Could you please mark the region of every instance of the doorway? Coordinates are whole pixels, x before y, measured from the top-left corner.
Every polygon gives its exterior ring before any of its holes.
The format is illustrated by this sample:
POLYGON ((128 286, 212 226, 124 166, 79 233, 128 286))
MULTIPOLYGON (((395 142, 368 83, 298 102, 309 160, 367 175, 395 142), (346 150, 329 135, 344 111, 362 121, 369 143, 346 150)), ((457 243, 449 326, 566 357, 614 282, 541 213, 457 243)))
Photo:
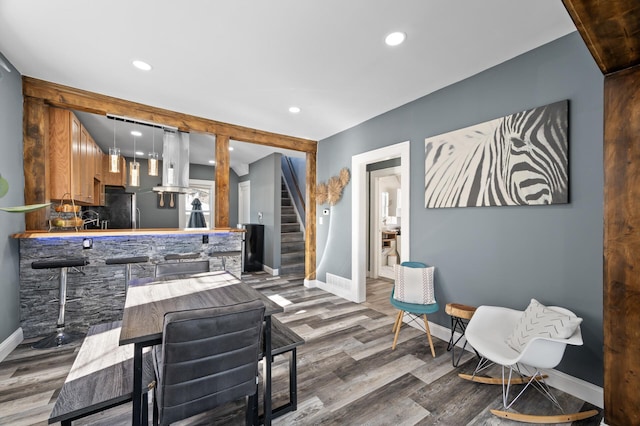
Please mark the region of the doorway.
POLYGON ((352 300, 363 303, 366 299, 367 243, 367 231, 368 221, 363 219, 368 217, 369 201, 367 186, 367 176, 366 165, 394 158, 400 158, 400 175, 401 187, 405 194, 401 199, 399 204, 401 209, 402 215, 400 230, 402 237, 400 244, 400 261, 406 261, 410 259, 410 232, 409 228, 410 218, 410 142, 406 141, 364 153, 352 156, 352 169, 353 185, 352 208, 352 271, 351 282, 352 300))
POLYGON ((394 279, 394 265, 399 263, 401 248, 401 201, 402 197, 401 178, 400 166, 371 171, 370 176, 369 206, 370 210, 369 241, 369 273, 372 278, 384 277, 394 279))
POLYGON ((238 183, 238 224, 246 224, 251 223, 250 220, 250 181, 249 180, 238 183))

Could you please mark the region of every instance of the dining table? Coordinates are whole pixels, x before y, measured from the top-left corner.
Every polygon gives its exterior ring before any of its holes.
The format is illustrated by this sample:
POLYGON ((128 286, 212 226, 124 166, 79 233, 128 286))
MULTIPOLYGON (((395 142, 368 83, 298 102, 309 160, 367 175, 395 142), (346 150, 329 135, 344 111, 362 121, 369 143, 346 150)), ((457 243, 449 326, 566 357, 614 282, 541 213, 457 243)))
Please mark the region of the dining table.
MULTIPOLYGON (((282 307, 249 285, 228 272, 220 271, 194 275, 157 278, 152 282, 141 285, 131 285, 127 290, 119 344, 123 345, 134 344, 134 364, 132 425, 141 425, 143 421, 142 392, 142 359, 144 347, 161 344, 165 314, 171 312, 212 307, 218 307, 256 300, 261 300, 265 303, 264 346, 266 355, 271 353, 271 315, 284 311, 282 307)), ((265 425, 270 425, 272 418, 271 383, 272 357, 265 356, 264 378, 263 419, 265 425)))

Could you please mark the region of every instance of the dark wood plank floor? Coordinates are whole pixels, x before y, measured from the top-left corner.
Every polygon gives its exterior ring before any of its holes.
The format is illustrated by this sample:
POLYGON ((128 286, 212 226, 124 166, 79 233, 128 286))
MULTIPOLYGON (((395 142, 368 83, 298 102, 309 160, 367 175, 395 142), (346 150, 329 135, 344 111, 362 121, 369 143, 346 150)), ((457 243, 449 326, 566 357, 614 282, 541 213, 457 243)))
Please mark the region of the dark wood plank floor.
MULTIPOLYGON (((352 303, 318 289, 305 289, 301 276, 272 277, 263 273, 247 275, 244 280, 285 306, 285 312, 276 316, 305 339, 306 344, 298 348, 298 410, 275 420, 276 425, 500 425, 520 424, 492 416, 488 409, 502 407, 500 387, 467 382, 458 378, 457 372, 473 372, 475 361, 471 354, 466 354, 459 368, 452 367, 450 353, 446 352, 446 342, 433 338, 437 357, 432 359, 424 333, 410 327, 403 327, 396 350, 391 352, 392 335, 391 330, 396 313, 388 301, 391 284, 388 280, 369 280, 367 286, 367 303, 352 303)), ((61 386, 74 360, 79 344, 73 344, 64 348, 44 351, 30 349, 30 341, 25 341, 0 364, 0 425, 45 425, 61 386)), ((183 425, 218 425, 243 424, 242 404, 231 404, 214 412, 201 415, 179 423, 183 425)), ((129 425, 131 405, 126 404, 73 423, 97 425, 129 425)), ((277 357, 274 366, 274 404, 278 405, 288 398, 288 374, 286 357, 277 357)), ((524 400, 516 405, 515 410, 528 413, 558 414, 548 402, 536 392, 526 391, 524 400)), ((569 395, 555 391, 567 412, 595 408, 569 395)), ((574 425, 600 425, 601 415, 574 425)))

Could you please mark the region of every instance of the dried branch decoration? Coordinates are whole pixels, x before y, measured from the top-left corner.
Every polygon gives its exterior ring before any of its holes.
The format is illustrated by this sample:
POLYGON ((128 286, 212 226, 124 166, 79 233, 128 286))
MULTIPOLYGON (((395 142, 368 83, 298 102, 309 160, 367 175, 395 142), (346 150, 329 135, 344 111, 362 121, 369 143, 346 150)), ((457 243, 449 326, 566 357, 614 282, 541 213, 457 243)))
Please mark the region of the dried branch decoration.
POLYGON ((340 183, 343 188, 349 183, 350 179, 350 174, 349 169, 345 167, 341 169, 339 175, 339 179, 340 183))
POLYGON ((316 187, 316 203, 320 205, 325 203, 327 202, 328 194, 328 189, 327 184, 323 183, 319 183, 316 187))
POLYGON ((328 195, 327 200, 332 207, 337 204, 341 197, 343 187, 340 182, 339 178, 335 176, 329 178, 327 183, 328 191, 328 195))
POLYGON ((341 169, 338 176, 330 177, 327 183, 319 183, 316 187, 316 203, 321 205, 328 202, 332 206, 336 205, 340 201, 344 187, 350 182, 350 174, 349 169, 345 167, 346 168, 341 169))

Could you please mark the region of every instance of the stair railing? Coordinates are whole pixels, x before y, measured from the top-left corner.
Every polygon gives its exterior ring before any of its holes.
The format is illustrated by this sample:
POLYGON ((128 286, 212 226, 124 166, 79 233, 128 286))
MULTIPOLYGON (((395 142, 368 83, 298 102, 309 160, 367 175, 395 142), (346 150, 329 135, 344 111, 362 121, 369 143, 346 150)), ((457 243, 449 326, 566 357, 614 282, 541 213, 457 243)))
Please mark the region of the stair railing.
POLYGON ((298 183, 291 159, 286 156, 282 156, 282 171, 285 182, 293 201, 293 204, 297 211, 303 228, 305 225, 305 199, 298 183), (292 191, 293 188, 296 191, 292 191))

